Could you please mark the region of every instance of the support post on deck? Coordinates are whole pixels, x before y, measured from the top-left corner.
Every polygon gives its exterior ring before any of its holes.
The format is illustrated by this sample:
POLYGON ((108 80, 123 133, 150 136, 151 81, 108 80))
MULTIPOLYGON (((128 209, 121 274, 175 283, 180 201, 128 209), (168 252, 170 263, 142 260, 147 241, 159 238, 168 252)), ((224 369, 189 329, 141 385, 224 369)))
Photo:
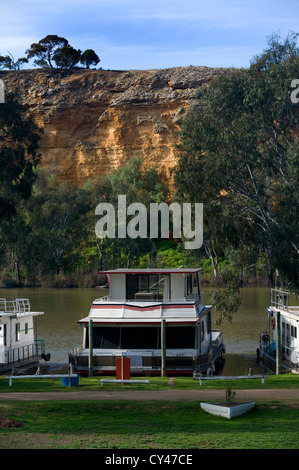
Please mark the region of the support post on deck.
POLYGON ((280 312, 277 312, 276 317, 276 324, 277 322, 276 329, 276 375, 279 375, 281 372, 281 337, 280 318, 280 312))
POLYGON ((91 319, 89 321, 89 364, 89 376, 93 376, 93 338, 92 325, 93 323, 91 319))
POLYGON ((161 326, 161 375, 162 377, 166 377, 166 323, 164 319, 162 319, 161 326))

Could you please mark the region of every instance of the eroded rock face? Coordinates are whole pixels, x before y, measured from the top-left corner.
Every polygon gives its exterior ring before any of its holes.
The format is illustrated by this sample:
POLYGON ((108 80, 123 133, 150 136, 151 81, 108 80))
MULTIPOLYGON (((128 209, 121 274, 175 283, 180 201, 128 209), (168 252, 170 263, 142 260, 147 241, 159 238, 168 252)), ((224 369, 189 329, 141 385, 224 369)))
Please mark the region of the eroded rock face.
POLYGON ((107 173, 112 168, 117 168, 132 157, 142 157, 145 166, 149 167, 155 165, 166 174, 176 164, 175 147, 178 142, 178 132, 187 109, 195 100, 195 90, 226 70, 191 66, 168 69, 137 71, 78 70, 64 77, 41 70, 22 71, 17 74, 10 72, 2 72, 0 78, 4 79, 6 89, 11 90, 18 85, 24 92, 24 101, 28 104, 36 122, 44 131, 40 143, 40 152, 42 156, 42 166, 47 168, 49 172, 55 173, 59 181, 67 181, 80 185, 86 181, 107 173))

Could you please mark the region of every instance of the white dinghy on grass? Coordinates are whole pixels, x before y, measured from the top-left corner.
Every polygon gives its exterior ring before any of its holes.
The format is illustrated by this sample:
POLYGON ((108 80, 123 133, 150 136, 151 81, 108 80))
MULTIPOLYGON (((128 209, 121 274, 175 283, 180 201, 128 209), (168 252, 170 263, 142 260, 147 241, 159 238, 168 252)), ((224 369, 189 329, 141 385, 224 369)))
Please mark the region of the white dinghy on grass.
POLYGON ((207 403, 201 402, 200 405, 203 410, 213 415, 225 417, 229 419, 235 418, 244 414, 250 411, 255 406, 255 402, 239 403, 207 403))

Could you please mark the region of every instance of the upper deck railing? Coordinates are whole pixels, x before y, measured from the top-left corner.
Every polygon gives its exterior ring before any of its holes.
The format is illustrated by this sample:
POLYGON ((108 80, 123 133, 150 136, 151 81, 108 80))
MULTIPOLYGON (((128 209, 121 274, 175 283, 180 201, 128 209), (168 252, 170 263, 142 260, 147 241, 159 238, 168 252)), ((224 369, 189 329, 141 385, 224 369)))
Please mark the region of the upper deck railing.
POLYGON ((138 303, 143 302, 164 303, 170 304, 185 303, 193 303, 199 301, 200 297, 198 293, 191 294, 181 299, 163 299, 163 296, 151 295, 147 295, 147 293, 141 293, 136 295, 134 299, 118 299, 112 298, 108 295, 102 297, 94 300, 96 302, 100 302, 107 303, 105 302, 122 303, 138 303))
POLYGON ((30 303, 29 299, 18 298, 15 300, 7 300, 4 298, 0 298, 0 311, 1 313, 14 314, 25 314, 30 312, 30 303))
POLYGON ((272 288, 274 289, 271 289, 271 306, 288 310, 289 304, 289 297, 290 293, 288 292, 276 289, 272 288))

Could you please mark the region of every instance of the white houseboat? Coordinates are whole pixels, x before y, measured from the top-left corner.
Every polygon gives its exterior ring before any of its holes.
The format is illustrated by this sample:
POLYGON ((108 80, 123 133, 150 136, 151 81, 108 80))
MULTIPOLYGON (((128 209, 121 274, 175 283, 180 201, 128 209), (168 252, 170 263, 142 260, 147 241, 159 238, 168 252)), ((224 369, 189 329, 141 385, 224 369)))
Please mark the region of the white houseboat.
POLYGON ((75 371, 81 374, 89 374, 92 367, 92 374, 115 374, 117 357, 126 357, 130 359, 130 374, 135 375, 174 374, 215 373, 216 366, 221 363, 222 355, 225 351, 221 330, 212 330, 212 319, 211 306, 204 305, 200 281, 201 269, 183 269, 120 269, 105 271, 109 285, 109 296, 94 300, 88 316, 78 321, 83 327, 83 345, 69 352, 69 361, 75 371))
POLYGON ((36 336, 37 332, 34 332, 34 320, 44 312, 35 312, 31 311, 30 302, 28 299, 23 299, 19 298, 15 300, 7 300, 1 297, 0 302, 0 373, 4 373, 14 368, 23 368, 28 367, 38 362, 41 357, 49 361, 49 355, 45 355, 44 344, 44 340, 37 340, 36 336))
POLYGON ((291 293, 275 289, 271 289, 271 298, 270 305, 267 309, 268 317, 268 329, 260 334, 259 347, 257 350, 257 358, 267 367, 278 373, 285 371, 299 371, 299 305, 290 305, 292 298, 291 293))

